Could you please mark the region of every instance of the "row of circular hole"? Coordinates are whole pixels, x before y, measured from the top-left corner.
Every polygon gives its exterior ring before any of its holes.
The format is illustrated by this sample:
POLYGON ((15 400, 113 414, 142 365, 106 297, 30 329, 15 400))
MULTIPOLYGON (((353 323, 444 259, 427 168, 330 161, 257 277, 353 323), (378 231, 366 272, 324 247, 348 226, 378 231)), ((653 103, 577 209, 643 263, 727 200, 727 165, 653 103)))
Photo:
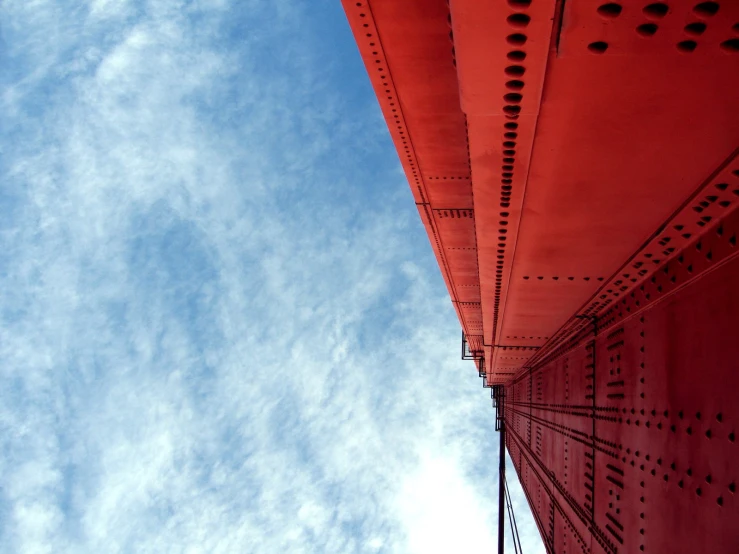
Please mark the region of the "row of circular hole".
MULTIPOLYGON (((406 135, 395 105, 395 100, 390 89, 387 88, 383 90, 387 94, 387 98, 390 102, 389 105, 393 114, 394 121, 402 142, 409 166, 410 166, 416 184, 419 184, 419 175, 408 144, 408 138, 406 135)), ((388 86, 386 79, 384 66, 380 65, 377 69, 381 73, 380 77, 384 85, 388 86)), ((372 51, 376 64, 383 64, 378 51, 372 51)), ((364 35, 369 39, 373 39, 373 34, 368 32, 364 35)), ((367 31, 370 27, 368 23, 361 24, 367 31)), ((362 9, 363 5, 361 2, 357 2, 355 6, 362 9)), ((376 43, 372 41, 368 43, 370 47, 375 47, 376 43)), ((358 15, 362 18, 366 17, 365 12, 358 15)))
MULTIPOLYGON (((527 55, 525 51, 521 49, 526 43, 528 39, 527 35, 520 31, 528 26, 531 20, 530 16, 523 13, 513 13, 506 18, 508 23, 512 28, 520 30, 507 36, 506 41, 514 48, 507 53, 507 59, 515 64, 505 67, 505 75, 511 78, 505 85, 510 92, 506 92, 503 96, 504 103, 503 112, 509 121, 504 124, 503 139, 502 143, 501 190, 500 207, 505 210, 510 206, 518 132, 518 123, 514 122, 519 118, 521 109, 520 104, 523 99, 521 91, 526 84, 521 78, 525 73, 525 67, 519 64, 525 60, 527 55)), ((503 277, 503 270, 505 255, 506 237, 509 213, 501 210, 500 233, 497 253, 496 274, 496 281, 494 295, 494 326, 497 326, 503 277)), ((511 6, 518 9, 529 8, 530 0, 508 0, 511 6)))
MULTIPOLYGON (((390 105, 394 120, 404 148, 405 153, 415 181, 417 185, 420 184, 418 170, 413 159, 408 141, 408 137, 406 135, 395 105, 395 101, 392 95, 392 91, 388 88, 383 90, 387 94, 387 98, 390 102, 390 105)), ((381 78, 386 86, 389 84, 385 81, 384 69, 381 65, 378 70, 381 74, 381 78)), ((375 57, 375 63, 381 64, 378 51, 371 52, 375 57)), ((369 39, 373 40, 373 34, 368 32, 365 36, 369 39)), ((362 28, 369 29, 369 23, 364 23, 362 28)), ((355 4, 359 8, 364 7, 360 1, 355 4)), ((370 47, 376 47, 376 42, 369 42, 370 47)), ((359 13, 361 18, 367 17, 365 13, 359 13)))
MULTIPOLYGON (((643 11, 646 16, 655 19, 663 18, 668 12, 670 7, 663 3, 654 3, 645 7, 643 11)), ((716 2, 704 2, 695 6, 693 10, 696 15, 703 17, 709 17, 718 12, 719 6, 716 2)), ((622 8, 620 4, 614 3, 608 3, 600 6, 597 10, 600 15, 606 18, 614 18, 621 14, 622 8)), ((643 37, 651 37, 658 31, 658 25, 654 23, 646 23, 636 27, 636 32, 643 37)), ((698 36, 705 32, 707 25, 702 22, 694 22, 686 25, 683 30, 688 34, 698 36)), ((677 42, 677 49, 682 52, 689 53, 694 51, 698 45, 693 39, 677 42)), ((739 52, 739 39, 724 40, 720 45, 721 49, 727 52, 739 52)), ((601 41, 596 41, 587 46, 592 53, 603 54, 608 48, 608 43, 601 41)), ((735 32, 739 32, 739 22, 732 27, 735 32)))
MULTIPOLYGON (((685 40, 677 43, 676 48, 681 52, 686 53, 690 53, 697 49, 698 43, 693 40, 685 40)), ((728 53, 739 52, 739 39, 730 39, 723 42, 719 45, 721 49, 728 53)), ((596 41, 588 44, 588 49, 595 54, 602 54, 606 52, 609 47, 608 43, 603 41, 596 41)), ((652 24, 645 24, 637 27, 637 33, 643 36, 653 36, 657 29, 657 26, 652 24)), ((691 24, 685 27, 687 32, 689 27, 696 24, 691 24)), ((701 33, 692 33, 696 35, 701 33)))
MULTIPOLYGON (((642 11, 645 16, 651 19, 660 19, 666 16, 669 12, 669 6, 663 2, 655 2, 644 7, 642 11)), ((711 1, 706 1, 695 5, 692 10, 695 15, 704 18, 712 17, 719 11, 720 6, 717 2, 711 1)), ((615 2, 610 2, 602 5, 597 9, 598 13, 605 18, 612 19, 618 17, 622 11, 622 6, 615 2)))

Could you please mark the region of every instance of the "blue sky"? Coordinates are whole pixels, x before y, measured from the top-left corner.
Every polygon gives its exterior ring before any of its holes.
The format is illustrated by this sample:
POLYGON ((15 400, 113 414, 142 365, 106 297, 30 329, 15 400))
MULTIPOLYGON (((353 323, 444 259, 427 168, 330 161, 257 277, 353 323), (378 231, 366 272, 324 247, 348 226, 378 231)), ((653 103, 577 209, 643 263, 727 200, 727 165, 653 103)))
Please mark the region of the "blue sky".
MULTIPOLYGON (((6 0, 0 9, 1 102, 0 185, 0 552, 6 553, 353 553, 494 552, 497 516, 496 444, 490 400, 470 362, 459 361, 459 326, 338 1, 87 1, 6 0)), ((522 524, 528 553, 545 551, 529 518, 522 524)), ((527 511, 518 486, 514 485, 520 519, 527 511)))

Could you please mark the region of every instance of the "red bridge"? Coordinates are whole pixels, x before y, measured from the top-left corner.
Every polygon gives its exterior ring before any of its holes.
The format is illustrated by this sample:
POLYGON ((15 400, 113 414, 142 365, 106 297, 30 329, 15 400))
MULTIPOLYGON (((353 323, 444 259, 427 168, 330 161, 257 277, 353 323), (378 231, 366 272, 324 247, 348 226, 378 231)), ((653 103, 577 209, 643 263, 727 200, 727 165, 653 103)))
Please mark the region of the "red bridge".
POLYGON ((463 330, 466 348, 486 386, 494 389, 508 449, 549 553, 651 553, 739 552, 739 443, 739 247, 739 1, 670 0, 665 2, 564 0, 343 0, 345 9, 463 330))

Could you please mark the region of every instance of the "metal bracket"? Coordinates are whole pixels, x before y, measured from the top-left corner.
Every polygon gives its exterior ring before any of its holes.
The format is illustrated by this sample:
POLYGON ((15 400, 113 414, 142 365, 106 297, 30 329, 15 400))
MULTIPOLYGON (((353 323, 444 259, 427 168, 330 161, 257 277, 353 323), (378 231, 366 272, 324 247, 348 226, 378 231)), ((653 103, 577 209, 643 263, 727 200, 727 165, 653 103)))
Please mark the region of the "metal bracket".
POLYGON ((504 426, 504 408, 505 390, 504 385, 500 384, 501 385, 493 385, 491 389, 491 397, 493 401, 493 406, 495 410, 495 416, 496 420, 495 425, 495 431, 501 431, 504 426))
POLYGON ((483 357, 484 353, 479 351, 472 351, 466 338, 466 336, 463 331, 462 336, 461 359, 464 360, 474 360, 479 359, 483 357))

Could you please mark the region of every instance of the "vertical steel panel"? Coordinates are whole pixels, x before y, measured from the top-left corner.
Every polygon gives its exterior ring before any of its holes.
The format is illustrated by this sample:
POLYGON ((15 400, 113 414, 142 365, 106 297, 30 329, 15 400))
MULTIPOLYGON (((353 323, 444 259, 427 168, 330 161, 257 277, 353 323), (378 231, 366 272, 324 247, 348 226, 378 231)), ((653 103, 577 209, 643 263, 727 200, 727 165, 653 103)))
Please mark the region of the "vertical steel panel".
MULTIPOLYGON (((610 326, 599 328, 594 344, 587 337, 578 347, 529 372, 516 383, 534 382, 535 400, 532 407, 535 442, 528 455, 534 476, 522 481, 533 501, 532 506, 544 524, 544 540, 557 552, 739 552, 739 504, 735 495, 739 476, 739 447, 736 441, 739 418, 737 362, 739 358, 739 256, 733 255, 731 243, 738 229, 736 216, 725 219, 712 235, 702 237, 700 251, 693 245, 681 254, 684 264, 698 255, 705 257, 707 247, 718 253, 720 239, 728 243, 728 258, 654 302, 637 306, 637 295, 606 313, 610 326), (594 371, 594 406, 587 405, 589 372, 594 371)), ((524 418, 525 404, 516 393, 516 411, 524 418)), ((668 280, 673 271, 661 272, 668 280)))

